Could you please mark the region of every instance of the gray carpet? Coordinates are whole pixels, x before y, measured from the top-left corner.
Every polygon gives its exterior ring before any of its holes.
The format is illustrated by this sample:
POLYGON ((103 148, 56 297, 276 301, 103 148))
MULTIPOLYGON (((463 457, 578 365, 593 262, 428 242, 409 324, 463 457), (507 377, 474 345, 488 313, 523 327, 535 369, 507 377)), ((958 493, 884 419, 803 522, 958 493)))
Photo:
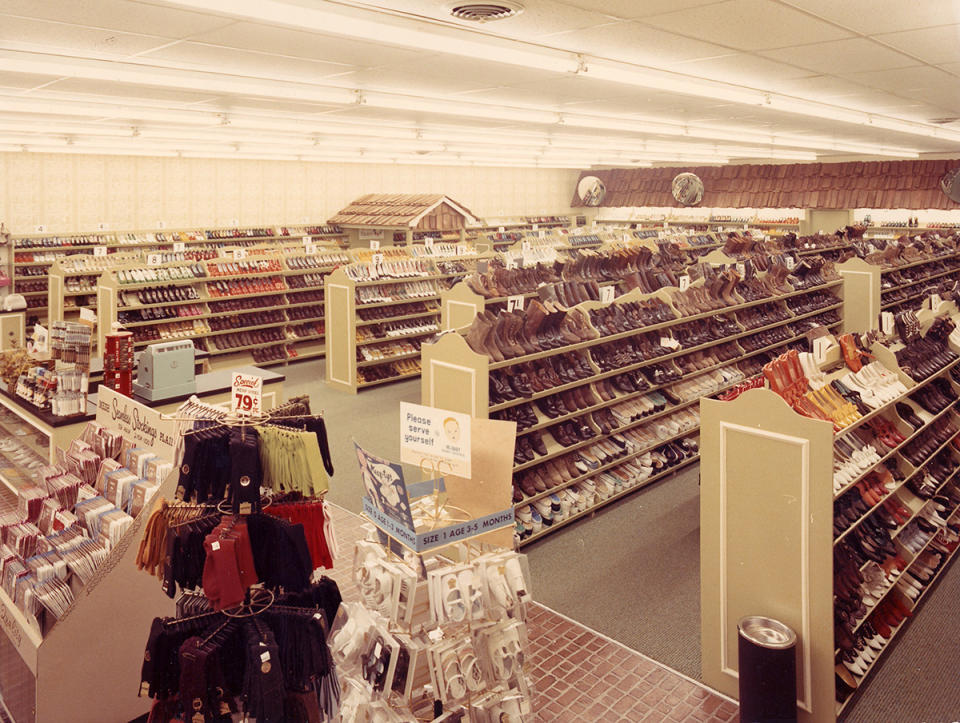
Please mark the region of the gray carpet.
MULTIPOLYGON (((699 469, 696 464, 527 547, 537 601, 695 679, 700 679, 699 546, 699 469)), ((960 687, 956 684, 960 667, 960 640, 953 622, 960 593, 960 566, 954 565, 927 596, 916 619, 907 626, 865 686, 865 692, 848 711, 846 722, 944 723, 960 720, 960 687)), ((354 395, 329 389, 323 382, 323 361, 310 361, 275 368, 287 375, 285 394, 310 393, 313 408, 325 411, 336 473, 329 499, 347 509, 359 512, 361 492, 351 438, 376 453, 399 459, 399 401, 420 402, 420 379, 388 384, 354 395)))

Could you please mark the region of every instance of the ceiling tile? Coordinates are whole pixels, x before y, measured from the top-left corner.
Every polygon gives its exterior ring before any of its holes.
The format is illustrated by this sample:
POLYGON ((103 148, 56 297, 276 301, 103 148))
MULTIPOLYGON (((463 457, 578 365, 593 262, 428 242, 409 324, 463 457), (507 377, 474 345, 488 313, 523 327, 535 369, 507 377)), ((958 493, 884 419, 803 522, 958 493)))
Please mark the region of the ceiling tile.
POLYGON ((30 89, 50 82, 54 78, 51 76, 47 76, 17 73, 13 73, 0 71, 0 87, 22 89, 30 89))
POLYGON ((692 61, 678 64, 672 69, 685 74, 714 80, 766 89, 777 89, 781 80, 801 78, 809 76, 811 71, 791 65, 743 53, 715 58, 692 61))
POLYGON ((117 58, 127 56, 157 47, 167 41, 156 36, 138 35, 108 30, 87 28, 69 24, 0 15, 0 41, 5 49, 15 49, 59 53, 83 53, 96 57, 117 58))
POLYGON ((960 13, 955 0, 778 0, 784 3, 851 29, 858 34, 872 35, 878 33, 894 32, 955 23, 960 19, 960 13))
POLYGON ((960 24, 958 24, 875 36, 878 41, 888 44, 914 56, 928 63, 935 64, 960 62, 960 24))
POLYGON ((549 39, 550 43, 571 51, 654 67, 668 67, 683 61, 721 56, 736 52, 721 45, 692 39, 632 22, 612 22, 603 26, 556 35, 549 39))
POLYGON ((341 73, 350 68, 341 64, 243 50, 193 42, 183 42, 159 48, 141 55, 140 59, 148 61, 164 61, 179 67, 190 67, 198 70, 215 71, 238 75, 284 78, 301 82, 315 82, 325 77, 341 73))
POLYGON ((724 44, 744 50, 769 49, 850 37, 851 33, 811 17, 789 7, 765 0, 728 0, 715 4, 645 18, 644 22, 658 28, 709 41, 723 37, 724 44))
POLYGON ((802 78, 784 80, 778 86, 778 90, 784 94, 817 99, 827 99, 840 98, 861 92, 866 88, 861 84, 829 75, 815 75, 802 78))
POLYGON ((557 4, 566 5, 571 5, 626 19, 636 19, 664 13, 713 4, 724 0, 644 0, 640 3, 636 0, 558 0, 557 4))
POLYGON ((847 39, 785 48, 774 51, 763 51, 762 55, 771 58, 789 58, 791 63, 821 73, 841 74, 902 68, 920 65, 917 61, 903 54, 863 38, 851 38, 847 39))
POLYGON ((98 101, 116 103, 126 100, 133 102, 139 100, 170 102, 176 104, 185 104, 209 101, 218 97, 208 93, 174 90, 166 90, 150 86, 143 86, 125 83, 116 83, 74 78, 70 78, 58 81, 44 88, 45 93, 49 91, 53 92, 88 95, 90 101, 98 101))
POLYGON ((388 66, 382 66, 372 70, 351 72, 342 76, 337 80, 352 84, 356 80, 366 87, 392 88, 402 92, 415 88, 436 93, 449 93, 521 83, 547 82, 559 78, 567 77, 554 72, 524 68, 446 55, 438 55, 424 51, 418 58, 388 66))
POLYGON ((386 66, 415 58, 424 51, 410 50, 377 43, 321 35, 316 33, 243 22, 209 32, 195 34, 191 39, 215 45, 329 62, 347 66, 368 67, 386 66))
POLYGON ((875 88, 897 92, 903 90, 932 89, 936 90, 945 88, 956 87, 957 78, 949 73, 931 66, 918 66, 914 67, 879 71, 845 73, 841 70, 837 74, 844 78, 875 88))
POLYGON ((150 34, 167 38, 178 38, 232 24, 233 20, 222 17, 158 6, 151 3, 131 0, 97 0, 93 2, 58 2, 54 0, 4 0, 2 7, 3 13, 30 18, 45 19, 74 24, 89 28, 101 28, 134 33, 149 31, 150 34))

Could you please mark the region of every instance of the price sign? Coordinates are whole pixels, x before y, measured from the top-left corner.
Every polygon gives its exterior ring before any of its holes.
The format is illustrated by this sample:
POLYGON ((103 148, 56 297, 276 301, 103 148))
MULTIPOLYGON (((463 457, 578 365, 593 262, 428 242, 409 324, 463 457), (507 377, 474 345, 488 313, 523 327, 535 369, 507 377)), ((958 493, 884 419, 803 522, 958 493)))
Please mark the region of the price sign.
POLYGON ((539 229, 539 225, 537 224, 532 224, 532 229, 533 231, 537 231, 539 229))
POLYGON ((232 412, 241 416, 261 414, 263 380, 259 376, 234 372, 232 377, 231 398, 231 406, 232 412))
POLYGON ((106 246, 95 246, 93 249, 93 253, 94 257, 103 257, 107 256, 108 250, 106 246))
POLYGON ((41 224, 42 225, 37 225, 35 228, 35 232, 38 233, 45 233, 45 226, 41 224))
POLYGON ((825 364, 827 360, 827 352, 831 343, 830 338, 825 336, 823 337, 819 337, 813 340, 813 350, 814 358, 818 366, 821 366, 825 364))
POLYGON ((894 314, 891 312, 885 311, 880 314, 881 320, 881 329, 885 335, 891 335, 894 331, 894 314))
POLYGON ((515 311, 523 311, 525 298, 522 294, 508 297, 507 302, 507 312, 511 313, 515 311))
POLYGON ((668 227, 668 222, 665 220, 664 219, 662 226, 663 229, 667 229, 668 227))
POLYGON ((505 232, 505 227, 503 226, 499 226, 498 229, 498 233, 502 233, 505 232))
POLYGON ((467 255, 468 251, 468 247, 465 245, 456 245, 456 255, 461 256, 467 255))
POLYGON ((660 338, 660 346, 667 348, 676 350, 680 348, 680 345, 678 341, 672 337, 666 336, 660 338))
POLYGON ((785 256, 785 263, 788 270, 794 270, 796 263, 795 259, 791 256, 785 256))
POLYGON ((96 314, 92 309, 83 307, 85 308, 80 308, 80 320, 91 323, 91 324, 95 324, 97 319, 96 314))
POLYGON ((521 246, 521 248, 522 252, 526 253, 531 251, 532 249, 532 244, 528 241, 522 241, 521 246))
POLYGON ((184 253, 186 249, 186 244, 183 242, 174 242, 173 245, 173 253, 184 253))
POLYGON ((545 230, 541 230, 539 231, 538 232, 538 238, 545 238, 546 236, 546 232, 545 230))
POLYGON ((236 228, 237 227, 239 226, 239 219, 237 218, 232 218, 230 222, 230 225, 236 228))
POLYGON ((147 262, 148 266, 157 266, 161 264, 163 259, 161 254, 157 253, 152 253, 147 255, 147 262))
POLYGON ((237 260, 246 258, 247 254, 247 250, 244 248, 235 248, 232 252, 233 259, 237 260))
POLYGON ((164 229, 165 227, 165 223, 161 220, 157 220, 155 223, 156 228, 160 229, 164 229))
POLYGON ((107 230, 108 225, 104 222, 99 222, 97 228, 98 226, 98 230, 103 231, 107 230))
POLYGON ((434 244, 434 239, 430 237, 428 237, 424 239, 424 244, 427 249, 432 248, 434 244))
POLYGON ((369 247, 370 249, 375 251, 380 249, 380 241, 378 240, 371 240, 369 243, 369 247))
POLYGON ((747 231, 749 227, 747 223, 744 223, 742 227, 743 231, 747 231))
POLYGON ((517 259, 512 256, 507 256, 505 260, 507 269, 512 269, 517 267, 517 259))
POLYGON ((383 263, 383 254, 377 253, 372 256, 372 263, 375 265, 379 265, 383 263))
POLYGON ((942 300, 939 294, 931 294, 930 298, 930 302, 931 310, 935 311, 940 304, 941 304, 942 300))
POLYGON ((610 303, 614 301, 615 295, 615 287, 611 285, 609 286, 604 286, 599 289, 600 295, 600 301, 604 303, 610 303))
POLYGON ((738 273, 742 278, 746 276, 746 267, 744 263, 736 263, 736 269, 738 273))
POLYGON ((316 244, 310 243, 305 245, 304 249, 306 254, 310 255, 314 255, 318 253, 318 248, 316 244))
POLYGON ((690 275, 681 275, 679 278, 679 290, 684 291, 688 289, 690 285, 690 275))
POLYGON ((46 353, 48 350, 48 331, 43 325, 35 324, 33 332, 33 343, 34 351, 38 353, 46 353))

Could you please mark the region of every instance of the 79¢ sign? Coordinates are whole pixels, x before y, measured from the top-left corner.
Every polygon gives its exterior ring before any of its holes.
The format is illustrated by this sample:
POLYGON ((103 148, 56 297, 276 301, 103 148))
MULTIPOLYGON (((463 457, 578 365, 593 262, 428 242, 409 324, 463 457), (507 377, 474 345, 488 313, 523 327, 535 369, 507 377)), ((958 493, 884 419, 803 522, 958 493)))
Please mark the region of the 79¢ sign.
POLYGON ((234 372, 232 381, 231 408, 232 412, 238 415, 257 415, 261 413, 263 379, 258 376, 234 372))

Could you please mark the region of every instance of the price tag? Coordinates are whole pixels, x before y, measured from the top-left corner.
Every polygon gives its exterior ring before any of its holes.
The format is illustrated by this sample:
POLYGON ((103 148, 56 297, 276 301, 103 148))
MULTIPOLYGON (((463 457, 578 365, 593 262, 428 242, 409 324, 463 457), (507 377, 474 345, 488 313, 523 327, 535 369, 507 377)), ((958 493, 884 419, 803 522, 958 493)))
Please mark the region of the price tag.
POLYGON ((595 220, 594 219, 591 223, 591 229, 596 229, 597 225, 597 221, 595 220))
POLYGON ((629 233, 625 233, 622 235, 622 239, 625 243, 626 242, 630 241, 631 238, 629 233))
POLYGON ((680 291, 684 291, 688 289, 690 285, 690 276, 685 274, 680 276, 678 282, 679 280, 679 287, 680 291))
POLYGON ((369 243, 369 247, 370 249, 375 251, 380 249, 380 241, 378 240, 371 240, 369 243))
POLYGON ((35 228, 35 232, 38 233, 45 233, 45 226, 41 224, 42 225, 37 225, 35 228))
POLYGON ((35 352, 40 353, 46 353, 48 350, 48 331, 43 325, 35 324, 33 332, 33 347, 35 352))
POLYGON ((232 412, 238 415, 259 415, 261 412, 263 379, 258 376, 234 372, 232 377, 231 398, 231 406, 232 412))
POLYGON ((313 242, 311 236, 303 236, 301 239, 302 244, 305 246, 313 242))
POLYGON ((667 229, 668 227, 668 222, 665 220, 664 219, 662 226, 663 229, 667 229))
POLYGON ((504 233, 505 231, 505 227, 503 226, 499 226, 498 229, 498 233, 504 233))
POLYGON ((511 256, 507 256, 505 260, 507 269, 512 269, 517 268, 518 263, 516 257, 511 256))
POLYGON ((103 231, 107 230, 108 226, 109 225, 104 222, 99 222, 101 223, 98 223, 97 227, 99 231, 103 231))
POLYGON ((174 242, 173 245, 173 253, 184 253, 186 249, 186 244, 183 242, 174 242))
POLYGON ((678 341, 672 337, 660 337, 660 346, 676 350, 680 348, 680 345, 678 341))
POLYGON ((795 259, 791 256, 785 256, 785 263, 788 270, 793 270, 796 265, 795 259))
POLYGON ((232 218, 230 222, 230 225, 236 228, 239 226, 239 219, 237 218, 232 218))
POLYGON ((940 304, 941 304, 942 300, 939 294, 930 294, 930 300, 931 310, 935 311, 940 304))
POLYGON ((817 234, 820 235, 824 235, 824 231, 822 229, 818 229, 817 234))
POLYGON ((827 359, 827 352, 830 346, 830 339, 827 337, 819 337, 813 340, 813 353, 815 361, 819 367, 826 363, 827 359))
POLYGON ((542 230, 538 231, 538 237, 541 238, 545 238, 546 236, 546 232, 545 230, 542 230))
POLYGON ((236 248, 232 250, 232 255, 234 260, 244 259, 247 255, 247 250, 244 248, 236 248))
POLYGON ((84 307, 79 309, 80 313, 79 317, 81 321, 89 322, 90 323, 95 324, 97 320, 96 314, 93 310, 89 308, 84 307))
POLYGON ((107 256, 108 250, 106 246, 97 246, 93 247, 93 257, 103 257, 107 256))
POLYGON ((383 254, 377 253, 378 254, 373 254, 372 259, 372 263, 375 265, 379 265, 383 263, 383 254))
POLYGON ((155 223, 156 228, 160 229, 164 229, 165 227, 165 223, 161 220, 157 220, 155 223))
POLYGON ((745 263, 736 263, 736 269, 739 275, 743 278, 746 276, 746 268, 745 263))
POLYGON ((428 237, 424 239, 424 246, 429 249, 433 247, 434 243, 434 239, 430 237, 428 237))
POLYGON ((162 254, 156 253, 152 253, 147 255, 147 262, 148 266, 156 266, 160 265, 163 261, 162 254))
POLYGON ((310 243, 305 245, 304 249, 306 254, 311 255, 316 255, 318 252, 318 248, 316 244, 310 243))
POLYGON ((891 335, 894 331, 894 314, 891 312, 885 311, 880 314, 881 320, 881 329, 885 335, 891 335))
POLYGON ((749 227, 747 223, 744 223, 742 227, 743 231, 747 231, 749 227))
POLYGON ((522 252, 527 253, 532 251, 532 246, 531 242, 527 241, 521 241, 521 248, 522 252))
POLYGON ((525 298, 522 294, 508 297, 507 302, 507 312, 511 313, 518 310, 523 312, 525 298))
POLYGON ((615 295, 615 287, 612 285, 608 286, 604 286, 599 289, 600 295, 600 301, 604 303, 610 303, 614 301, 615 295))
POLYGON ((468 251, 468 246, 460 244, 456 246, 456 255, 461 256, 467 255, 468 251))
POLYGON ((537 231, 539 229, 539 225, 537 224, 532 224, 532 229, 533 231, 537 231))

